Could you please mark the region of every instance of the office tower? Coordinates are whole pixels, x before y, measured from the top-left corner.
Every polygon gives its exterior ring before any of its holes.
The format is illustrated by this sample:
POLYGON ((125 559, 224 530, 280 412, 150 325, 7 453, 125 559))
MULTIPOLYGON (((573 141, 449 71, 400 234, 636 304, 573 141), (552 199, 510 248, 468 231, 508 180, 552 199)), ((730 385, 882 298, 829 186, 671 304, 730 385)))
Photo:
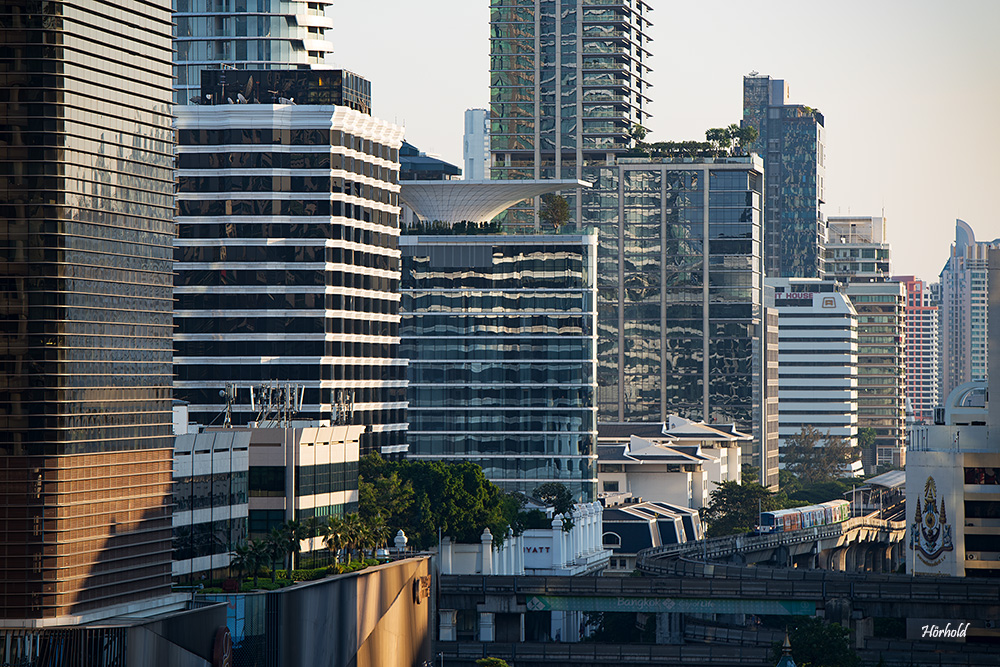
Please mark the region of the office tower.
POLYGON ((424 460, 472 461, 481 466, 489 479, 507 489, 531 494, 541 483, 563 482, 576 498, 588 502, 596 499, 596 301, 594 292, 596 239, 593 235, 566 234, 520 236, 474 235, 403 235, 400 240, 403 257, 402 352, 409 360, 409 458, 424 460))
POLYGON ((764 158, 765 182, 764 264, 767 277, 822 277, 824 273, 824 225, 821 207, 824 202, 825 152, 825 123, 823 114, 809 106, 788 104, 788 90, 784 81, 754 72, 744 78, 743 126, 757 128, 758 140, 747 147, 764 158))
POLYGON ((884 218, 867 216, 830 216, 827 220, 827 233, 825 249, 825 278, 842 282, 879 282, 888 280, 891 275, 891 251, 886 232, 886 223, 884 218))
POLYGON ((753 455, 761 462, 777 456, 777 433, 769 433, 764 411, 767 382, 766 343, 760 250, 762 171, 760 159, 753 157, 664 159, 658 162, 622 157, 616 164, 599 168, 594 188, 585 192, 585 224, 599 228, 598 271, 598 401, 600 421, 664 421, 669 414, 710 423, 735 423, 737 429, 754 435, 753 455))
POLYGON ((333 20, 325 15, 326 8, 333 4, 332 0, 183 0, 175 0, 174 20, 176 24, 174 44, 175 105, 185 105, 200 94, 200 72, 206 69, 245 69, 256 70, 323 69, 324 57, 333 51, 332 43, 326 40, 326 31, 333 27, 333 20))
POLYGON ((782 447, 789 437, 799 434, 804 427, 812 427, 825 434, 855 443, 858 425, 858 384, 857 373, 858 351, 857 313, 850 300, 838 290, 836 282, 809 278, 769 278, 766 282, 775 289, 775 302, 779 317, 779 430, 782 447))
POLYGON ((464 176, 466 180, 482 180, 490 178, 490 124, 489 109, 470 109, 465 111, 464 122, 464 132, 463 157, 465 165, 464 176))
POLYGON ((939 395, 943 400, 956 387, 973 379, 987 378, 988 309, 987 304, 987 255, 989 247, 1000 247, 1000 238, 991 242, 977 241, 970 225, 963 220, 956 220, 956 241, 952 244, 949 258, 940 273, 939 325, 940 347, 940 384, 939 395))
POLYGON ((844 290, 854 307, 858 317, 858 433, 870 428, 875 431, 875 446, 873 451, 862 452, 867 471, 879 466, 902 467, 905 463, 905 393, 904 321, 906 290, 902 284, 893 282, 871 283, 852 282, 846 285, 844 290))
POLYGON ((0 626, 36 626, 83 622, 124 612, 141 612, 171 593, 171 237, 173 229, 173 133, 171 127, 171 20, 169 3, 124 1, 114 6, 92 0, 57 2, 6 2, 0 8, 4 48, 0 56, 0 86, 4 120, 0 133, 0 163, 5 183, 0 205, 0 309, 4 323, 0 329, 0 505, 0 626))
MULTIPOLYGON (((491 177, 497 179, 583 179, 585 167, 605 164, 632 144, 631 133, 648 118, 648 35, 650 4, 641 0, 615 4, 583 0, 493 0, 491 4, 491 177)), ((534 202, 507 210, 504 220, 509 229, 528 232, 539 229, 534 202)), ((579 191, 566 193, 575 221, 583 218, 579 191)))
POLYGON ((906 370, 906 397, 910 404, 910 409, 916 422, 929 423, 933 418, 933 410, 939 403, 939 359, 938 308, 932 297, 932 291, 926 282, 913 276, 897 276, 892 279, 906 287, 904 355, 906 370))
MULTIPOLYGON (((398 156, 403 129, 346 106, 320 103, 191 105, 176 108, 178 136, 178 203, 175 276, 175 393, 190 404, 191 416, 201 424, 221 424, 227 401, 220 394, 230 382, 237 386, 237 399, 232 407, 232 424, 241 425, 259 420, 259 404, 251 405, 249 389, 263 385, 300 388, 294 420, 331 424, 346 423, 368 426, 360 441, 362 452, 398 453, 405 450, 406 361, 398 357, 398 156)), ((343 95, 327 89, 336 78, 325 72, 240 71, 262 91, 282 88, 288 98, 334 100, 343 95)), ((202 98, 221 99, 221 72, 207 71, 202 98)), ((258 97, 253 86, 247 99, 258 97)))

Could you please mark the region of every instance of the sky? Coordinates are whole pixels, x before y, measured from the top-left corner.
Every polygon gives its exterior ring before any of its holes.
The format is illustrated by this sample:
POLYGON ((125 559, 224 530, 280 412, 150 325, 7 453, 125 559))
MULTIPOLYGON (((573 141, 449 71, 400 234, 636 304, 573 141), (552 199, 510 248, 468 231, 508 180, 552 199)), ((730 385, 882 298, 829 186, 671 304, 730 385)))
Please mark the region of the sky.
MULTIPOLYGON (((835 4, 798 0, 779 0, 750 4, 733 0, 651 0, 652 101, 648 141, 703 139, 705 129, 738 122, 742 114, 742 76, 754 71, 787 81, 791 103, 810 105, 824 113, 826 128, 826 215, 884 215, 896 273, 935 281, 949 254, 957 217, 969 222, 980 241, 1000 238, 1000 162, 1000 41, 994 32, 1000 23, 1000 3, 995 0, 909 0, 841 0, 835 4)), ((338 0, 327 12, 335 19, 333 63, 371 79, 374 116, 406 126, 408 142, 461 167, 464 110, 489 107, 489 0, 338 0)))

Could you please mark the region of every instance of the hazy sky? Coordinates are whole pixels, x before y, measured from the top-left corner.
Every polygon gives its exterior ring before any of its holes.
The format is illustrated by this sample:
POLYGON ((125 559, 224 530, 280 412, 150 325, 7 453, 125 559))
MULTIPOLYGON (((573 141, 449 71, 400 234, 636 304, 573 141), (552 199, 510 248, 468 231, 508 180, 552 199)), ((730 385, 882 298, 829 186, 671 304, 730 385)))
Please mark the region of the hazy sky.
MULTIPOLYGON (((749 3, 732 0, 650 0, 653 42, 650 141, 703 139, 705 129, 739 121, 742 113, 742 76, 753 70, 787 81, 791 103, 817 107, 825 116, 827 135, 826 214, 879 215, 885 210, 895 272, 935 280, 948 255, 957 217, 970 223, 981 241, 1000 237, 1000 213, 991 200, 1000 198, 1000 4, 997 0, 929 1, 845 0, 835 3, 795 0, 749 3)), ((461 167, 464 109, 489 106, 489 0, 338 0, 329 11, 335 20, 333 62, 372 80, 374 115, 406 126, 408 141, 461 167)))

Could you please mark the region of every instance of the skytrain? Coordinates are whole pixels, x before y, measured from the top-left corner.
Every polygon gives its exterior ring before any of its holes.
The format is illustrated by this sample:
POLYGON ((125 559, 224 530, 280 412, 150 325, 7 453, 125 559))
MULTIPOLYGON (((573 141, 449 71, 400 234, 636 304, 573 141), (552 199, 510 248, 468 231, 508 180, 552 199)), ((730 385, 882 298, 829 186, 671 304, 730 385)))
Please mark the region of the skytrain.
POLYGON ((761 516, 761 523, 756 529, 757 534, 766 534, 782 532, 788 532, 842 522, 850 518, 851 514, 851 504, 846 500, 835 500, 815 505, 782 510, 763 512, 761 516))

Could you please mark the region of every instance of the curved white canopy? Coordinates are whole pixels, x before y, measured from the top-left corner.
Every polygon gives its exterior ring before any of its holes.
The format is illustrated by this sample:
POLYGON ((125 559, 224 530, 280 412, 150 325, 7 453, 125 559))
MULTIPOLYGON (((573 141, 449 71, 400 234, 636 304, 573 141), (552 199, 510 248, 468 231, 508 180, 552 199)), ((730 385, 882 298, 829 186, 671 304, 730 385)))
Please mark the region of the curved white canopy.
POLYGON ((400 181, 400 198, 424 222, 486 222, 519 201, 552 192, 583 187, 589 188, 591 184, 585 181, 567 179, 563 180, 484 180, 474 181, 452 180, 428 181, 400 181))

